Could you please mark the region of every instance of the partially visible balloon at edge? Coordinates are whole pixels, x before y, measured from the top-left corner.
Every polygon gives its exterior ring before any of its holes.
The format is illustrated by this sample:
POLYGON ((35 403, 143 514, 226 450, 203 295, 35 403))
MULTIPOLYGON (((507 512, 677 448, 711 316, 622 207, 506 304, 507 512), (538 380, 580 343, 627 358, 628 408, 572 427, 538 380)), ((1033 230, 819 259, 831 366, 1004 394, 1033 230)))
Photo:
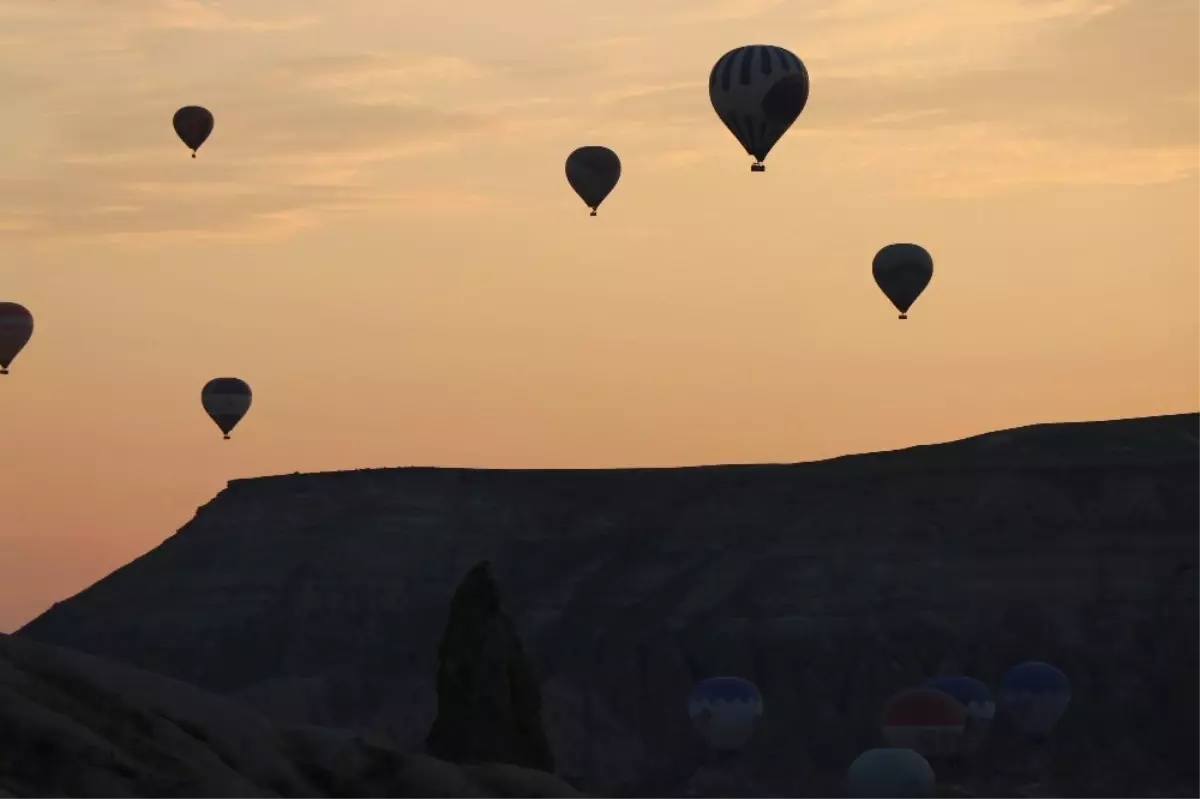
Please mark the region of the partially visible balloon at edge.
POLYGON ((0 374, 9 374, 9 367, 31 338, 34 327, 33 315, 23 306, 14 302, 0 302, 0 374))

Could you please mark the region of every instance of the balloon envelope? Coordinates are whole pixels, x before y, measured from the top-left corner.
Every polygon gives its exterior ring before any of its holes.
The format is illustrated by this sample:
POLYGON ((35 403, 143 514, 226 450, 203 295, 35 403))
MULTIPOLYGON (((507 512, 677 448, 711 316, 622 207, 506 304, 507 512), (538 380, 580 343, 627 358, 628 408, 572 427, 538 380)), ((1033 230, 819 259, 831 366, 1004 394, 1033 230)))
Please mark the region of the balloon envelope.
POLYGON ((877 748, 862 753, 850 766, 847 773, 847 787, 849 796, 866 798, 883 797, 934 797, 936 789, 936 777, 933 769, 924 757, 911 749, 901 748, 877 748))
POLYGON ((906 318, 907 312, 929 283, 933 273, 933 260, 925 249, 915 244, 898 243, 888 245, 879 251, 873 260, 872 269, 875 282, 901 314, 901 318, 906 318))
POLYGON ((226 377, 212 379, 203 387, 201 397, 203 408, 225 435, 228 439, 229 434, 245 415, 251 405, 252 393, 248 384, 237 378, 226 377))
POLYGON ((710 101, 717 115, 748 153, 757 160, 751 171, 763 171, 762 163, 774 146, 795 121, 806 106, 809 94, 809 77, 806 67, 798 57, 784 48, 771 45, 751 45, 732 49, 718 60, 710 73, 709 87, 710 101))
POLYGON ((750 739, 763 712, 763 703, 761 695, 754 684, 744 679, 733 677, 714 677, 699 682, 694 688, 688 700, 689 715, 711 749, 718 751, 730 751, 742 748, 750 739))
POLYGON ((1010 718, 1018 732, 1035 736, 1046 736, 1057 724, 1063 715, 1070 701, 1072 691, 1070 681, 1062 671, 1048 663, 1031 661, 1013 667, 1005 675, 1001 692, 1001 711, 1010 718))
POLYGON ((890 747, 911 749, 927 757, 939 757, 955 754, 960 750, 967 717, 967 709, 949 694, 929 688, 910 688, 898 692, 885 704, 881 729, 885 740, 890 747))
POLYGON ((977 679, 960 676, 941 676, 928 679, 923 683, 923 687, 942 691, 955 699, 964 706, 967 713, 963 745, 965 750, 972 751, 979 747, 995 714, 995 704, 986 685, 977 679))
POLYGON ((212 114, 205 108, 198 106, 188 106, 178 109, 173 118, 173 127, 179 137, 194 154, 200 148, 210 135, 214 126, 214 119, 212 114))
POLYGON ((13 302, 0 302, 0 374, 7 374, 9 366, 31 338, 34 322, 32 315, 24 306, 13 302))
POLYGON ((565 167, 567 180, 574 190, 592 210, 594 215, 599 206, 615 187, 621 175, 621 163, 615 152, 604 146, 584 146, 573 151, 567 158, 565 167))

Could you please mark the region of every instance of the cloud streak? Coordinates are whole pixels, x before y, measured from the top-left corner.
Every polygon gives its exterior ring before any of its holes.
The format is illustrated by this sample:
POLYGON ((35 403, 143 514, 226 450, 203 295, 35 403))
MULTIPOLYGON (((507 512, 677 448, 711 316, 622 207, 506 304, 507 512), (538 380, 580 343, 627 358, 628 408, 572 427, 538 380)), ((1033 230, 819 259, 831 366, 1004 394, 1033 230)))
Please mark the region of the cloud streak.
MULTIPOLYGON (((998 3, 998 20, 1007 26, 1025 18, 1056 23, 1016 54, 963 69, 908 70, 832 69, 830 74, 809 64, 814 83, 808 108, 780 148, 802 147, 823 171, 868 172, 884 167, 931 177, 914 182, 920 193, 977 194, 1030 183, 1153 184, 1184 178, 1197 172, 1196 131, 1200 124, 1194 31, 1200 22, 1194 2, 1166 0, 1157 5, 1065 0, 1045 3, 998 3), (1144 41, 1159 41, 1163 53, 1156 59, 1131 57, 1144 41)), ((612 118, 644 131, 647 119, 674 129, 714 127, 705 84, 670 83, 598 97, 612 118)), ((697 135, 678 149, 674 163, 693 163, 698 152, 715 152, 715 136, 697 135)), ((895 32, 923 30, 921 14, 897 20, 895 32)), ((842 14, 873 3, 828 4, 826 13, 841 7, 842 14)), ((868 35, 892 41, 883 25, 868 35)), ((943 31, 959 29, 942 19, 943 31)))
POLYGON ((177 0, 110 0, 101 14, 90 0, 0 2, 0 18, 10 32, 1 40, 0 87, 10 99, 23 149, 14 155, 0 202, 0 237, 117 238, 285 231, 324 219, 403 206, 411 213, 481 212, 494 206, 473 189, 435 192, 427 181, 390 185, 375 174, 386 163, 472 150, 503 163, 505 148, 560 140, 571 132, 658 150, 657 164, 678 169, 739 151, 708 105, 706 80, 713 61, 751 27, 796 50, 809 64, 814 83, 809 107, 780 148, 803 147, 814 169, 835 177, 887 168, 924 179, 910 181, 918 192, 976 193, 1032 183, 1155 183, 1195 173, 1197 120, 1196 7, 1185 0, 1156 0, 1153 4, 1107 0, 995 0, 984 7, 955 0, 826 0, 800 5, 742 0, 671 4, 641 18, 637 32, 513 49, 510 55, 469 58, 460 53, 323 50, 297 44, 334 5, 271 14, 268 6, 177 0), (214 135, 192 163, 169 127, 170 113, 185 103, 205 104, 217 115, 214 135), (1161 43, 1155 58, 1141 58, 1135 50, 1146 40, 1161 43), (662 46, 667 30, 697 31, 690 37, 662 46), (256 46, 224 49, 241 34, 255 37, 256 46))

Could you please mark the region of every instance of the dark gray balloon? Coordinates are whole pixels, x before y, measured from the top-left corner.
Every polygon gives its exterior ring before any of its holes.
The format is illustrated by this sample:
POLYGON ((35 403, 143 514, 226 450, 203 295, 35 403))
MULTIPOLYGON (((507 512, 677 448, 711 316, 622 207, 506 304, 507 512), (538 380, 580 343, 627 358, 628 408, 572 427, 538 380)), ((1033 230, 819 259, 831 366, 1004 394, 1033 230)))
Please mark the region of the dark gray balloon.
POLYGON ((929 253, 917 244, 897 243, 886 246, 878 252, 873 261, 873 276, 878 286, 900 312, 900 319, 907 319, 907 312, 929 283, 933 273, 933 262, 929 253))
POLYGON ((8 369, 12 362, 23 349, 30 339, 34 328, 34 320, 32 314, 22 305, 12 302, 0 302, 0 375, 8 374, 8 369))
POLYGON ((570 185, 591 210, 591 216, 596 216, 598 207, 615 187, 621 175, 621 163, 615 152, 604 146, 584 146, 573 151, 566 160, 566 176, 570 185))
POLYGON ((208 138, 214 129, 214 119, 212 114, 205 108, 198 106, 186 106, 178 110, 173 116, 173 127, 179 137, 192 152, 192 157, 196 158, 196 152, 208 138))
POLYGON ((248 384, 238 378, 224 377, 210 380, 203 388, 201 398, 203 408, 224 434, 224 439, 230 439, 229 434, 245 415, 251 406, 252 393, 248 384))

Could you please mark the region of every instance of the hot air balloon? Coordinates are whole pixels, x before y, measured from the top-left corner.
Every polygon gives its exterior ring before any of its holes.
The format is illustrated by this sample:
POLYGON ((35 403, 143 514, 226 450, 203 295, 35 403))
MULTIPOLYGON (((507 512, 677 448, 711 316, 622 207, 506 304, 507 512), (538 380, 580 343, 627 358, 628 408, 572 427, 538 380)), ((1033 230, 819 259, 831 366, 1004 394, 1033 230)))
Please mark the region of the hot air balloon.
POLYGON ((847 791, 850 797, 872 798, 877 797, 934 797, 936 790, 936 777, 933 769, 924 757, 911 749, 899 748, 876 748, 862 753, 850 766, 847 773, 847 791))
POLYGON ((979 680, 965 676, 941 676, 927 679, 922 686, 942 691, 957 700, 966 709, 967 717, 963 741, 963 752, 978 750, 995 715, 995 706, 987 686, 979 680))
POLYGON ((874 278, 879 287, 899 311, 901 320, 907 319, 908 310, 928 285, 933 273, 933 260, 926 250, 916 244, 899 243, 886 246, 877 253, 872 264, 874 278))
POLYGON ((251 406, 252 393, 248 384, 237 378, 225 377, 210 380, 203 388, 201 397, 203 408, 222 431, 226 440, 230 438, 229 434, 245 415, 251 406))
POLYGON ((173 127, 178 136, 192 152, 192 157, 196 158, 196 152, 208 138, 212 132, 214 125, 213 115, 205 108, 198 106, 185 106, 177 111, 173 117, 173 127))
POLYGON ((30 339, 33 331, 34 321, 31 313, 22 305, 11 302, 0 302, 0 374, 9 374, 8 368, 30 339))
POLYGON ((909 688, 896 693, 885 705, 882 723, 883 736, 889 747, 909 748, 927 757, 947 757, 957 754, 960 749, 968 711, 955 699, 942 691, 926 688, 909 688))
POLYGON ((566 176, 570 185, 591 210, 591 216, 596 216, 598 207, 616 186, 621 174, 621 163, 615 152, 604 146, 584 146, 573 151, 566 160, 566 176))
POLYGON ((1066 675, 1057 668, 1047 663, 1034 661, 1023 663, 1012 668, 1005 674, 1000 699, 1000 711, 1010 718, 1017 732, 1034 738, 1046 737, 1062 717, 1071 699, 1071 684, 1066 675))
POLYGON ((709 90, 711 103, 720 119, 755 160, 751 172, 765 172, 763 162, 773 147, 796 120, 805 107, 809 96, 809 78, 806 67, 798 57, 784 48, 770 45, 749 45, 729 51, 716 62, 710 74, 709 90))
POLYGON ((763 703, 761 695, 754 684, 744 679, 733 677, 714 677, 699 682, 694 688, 688 700, 688 710, 693 722, 711 749, 720 752, 735 751, 742 748, 750 739, 763 712, 763 703))

